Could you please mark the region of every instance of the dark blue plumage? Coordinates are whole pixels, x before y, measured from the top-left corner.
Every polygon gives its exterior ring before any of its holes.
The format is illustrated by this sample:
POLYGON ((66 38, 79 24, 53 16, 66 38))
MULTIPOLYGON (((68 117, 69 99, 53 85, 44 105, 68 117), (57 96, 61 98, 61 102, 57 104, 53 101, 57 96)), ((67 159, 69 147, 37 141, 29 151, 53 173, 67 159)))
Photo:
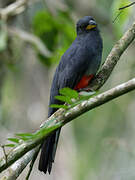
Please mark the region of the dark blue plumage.
MULTIPOLYGON (((102 50, 102 40, 100 36, 99 31, 94 20, 91 16, 85 16, 85 17, 79 20, 77 24, 77 36, 76 38, 67 51, 63 55, 54 75, 54 76, 50 93, 50 104, 58 104, 62 103, 54 98, 55 96, 59 94, 59 89, 66 87, 68 87, 73 89, 78 83, 84 75, 87 75, 96 74, 101 62, 102 50), (90 29, 89 30, 90 27, 94 27, 90 29), (92 25, 93 26, 88 26, 88 25, 92 25)), ((51 172, 52 164, 54 161, 59 135, 61 129, 58 129, 58 130, 48 137, 44 142, 42 146, 42 148, 39 165, 39 170, 44 172, 45 174, 48 170, 49 174, 51 172)), ((57 110, 49 107, 48 117, 52 115, 52 114, 57 110)))

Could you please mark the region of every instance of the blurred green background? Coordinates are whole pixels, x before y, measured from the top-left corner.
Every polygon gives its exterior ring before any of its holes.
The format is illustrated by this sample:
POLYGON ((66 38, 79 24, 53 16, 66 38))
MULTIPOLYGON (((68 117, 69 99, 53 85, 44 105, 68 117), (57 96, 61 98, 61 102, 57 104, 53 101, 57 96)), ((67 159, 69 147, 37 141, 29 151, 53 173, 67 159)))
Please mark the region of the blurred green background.
MULTIPOLYGON (((8 19, 6 23, 0 19, 0 138, 0 143, 5 144, 7 138, 18 132, 33 132, 37 130, 42 122, 47 117, 49 94, 52 79, 56 66, 59 61, 61 56, 69 46, 75 38, 76 34, 75 28, 75 24, 78 19, 86 15, 90 15, 94 17, 98 23, 103 40, 104 48, 102 61, 104 61, 114 44, 130 26, 135 19, 135 5, 124 10, 113 24, 113 21, 119 12, 118 8, 134 1, 124 0, 82 0, 30 0, 25 10, 21 13, 8 19)), ((37 170, 38 164, 37 160, 30 179, 34 180, 39 179, 58 180, 62 179, 67 180, 134 180, 135 174, 135 92, 131 92, 106 104, 80 116, 77 120, 73 121, 62 128, 62 132, 60 138, 55 161, 51 175, 45 175, 37 170)), ((134 76, 135 68, 135 43, 134 41, 122 56, 120 61, 117 65, 109 79, 99 92, 101 92, 111 88, 130 79, 134 76)), ((12 0, 2 0, 0 3, 0 8, 3 8, 15 1, 12 0)), ((25 179, 27 172, 27 167, 18 179, 25 179)), ((1 149, 0 156, 4 155, 1 149)))

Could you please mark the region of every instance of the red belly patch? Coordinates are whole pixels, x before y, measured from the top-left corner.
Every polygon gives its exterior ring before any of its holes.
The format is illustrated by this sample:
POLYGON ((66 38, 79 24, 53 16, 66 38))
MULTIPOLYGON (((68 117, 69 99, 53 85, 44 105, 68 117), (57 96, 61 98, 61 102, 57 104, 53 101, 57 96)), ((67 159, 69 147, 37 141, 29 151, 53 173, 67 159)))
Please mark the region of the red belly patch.
POLYGON ((84 75, 79 82, 75 87, 74 90, 77 90, 87 87, 90 81, 94 76, 93 74, 89 75, 84 75))

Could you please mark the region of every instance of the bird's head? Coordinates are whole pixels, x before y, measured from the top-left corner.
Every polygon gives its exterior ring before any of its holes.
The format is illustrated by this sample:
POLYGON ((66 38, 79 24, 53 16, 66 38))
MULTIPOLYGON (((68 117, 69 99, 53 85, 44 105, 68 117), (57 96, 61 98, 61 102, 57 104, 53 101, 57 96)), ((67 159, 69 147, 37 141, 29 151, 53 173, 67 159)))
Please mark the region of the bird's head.
POLYGON ((96 30, 97 29, 97 25, 94 19, 90 16, 86 16, 84 17, 78 21, 76 27, 77 25, 76 29, 77 27, 77 34, 82 34, 87 33, 93 30, 96 30))

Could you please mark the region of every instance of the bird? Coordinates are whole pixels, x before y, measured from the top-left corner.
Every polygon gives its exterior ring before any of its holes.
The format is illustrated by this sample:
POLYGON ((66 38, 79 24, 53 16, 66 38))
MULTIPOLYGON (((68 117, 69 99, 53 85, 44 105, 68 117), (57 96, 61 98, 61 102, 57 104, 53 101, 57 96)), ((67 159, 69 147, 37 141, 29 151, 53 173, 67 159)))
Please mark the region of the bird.
MULTIPOLYGON (((54 74, 54 75, 50 92, 50 100, 49 104, 48 117, 49 117, 58 109, 54 108, 51 108, 50 105, 53 104, 62 104, 62 102, 56 99, 55 100, 55 96, 59 95, 59 90, 65 87, 67 87, 75 90, 78 91, 81 89, 86 88, 90 82, 96 74, 100 66, 102 57, 102 53, 103 45, 102 40, 98 26, 96 22, 92 16, 85 16, 79 20, 78 21, 76 25, 76 29, 77 35, 75 39, 70 46, 65 52, 61 58, 61 59, 58 65, 54 74)), ((57 146, 61 128, 59 128, 55 131, 44 140, 41 148, 41 152, 38 169, 46 174, 48 171, 49 175, 51 173, 52 165, 54 162, 57 146)))

